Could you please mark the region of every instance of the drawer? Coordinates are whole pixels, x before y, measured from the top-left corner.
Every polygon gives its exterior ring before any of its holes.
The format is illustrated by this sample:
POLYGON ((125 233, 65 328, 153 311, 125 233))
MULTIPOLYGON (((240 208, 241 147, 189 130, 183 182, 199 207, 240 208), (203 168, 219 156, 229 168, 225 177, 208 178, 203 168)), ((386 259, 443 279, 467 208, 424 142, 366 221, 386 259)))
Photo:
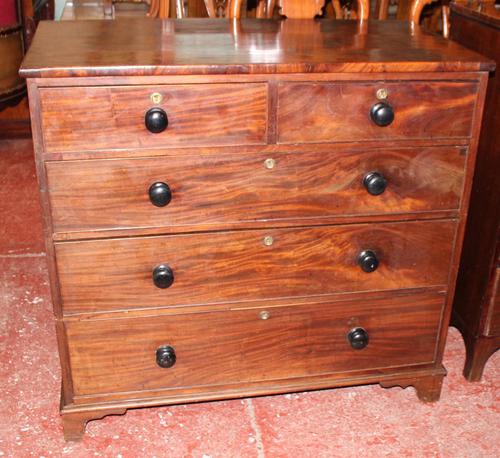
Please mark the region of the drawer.
POLYGON ((46 166, 54 232, 135 228, 167 227, 172 231, 177 227, 189 227, 197 230, 241 223, 301 220, 306 221, 323 217, 336 217, 393 214, 458 209, 463 181, 465 156, 463 148, 449 147, 371 150, 338 149, 322 154, 310 152, 242 155, 234 154, 211 156, 174 156, 138 159, 47 162, 46 166), (170 202, 153 199, 160 207, 153 204, 150 195, 150 187, 156 183, 163 183, 163 190, 171 196, 170 202), (362 179, 370 174, 374 179, 373 185, 385 179, 388 186, 382 194, 373 195, 368 192, 380 192, 381 188, 365 186, 362 179))
POLYGON ((278 142, 283 143, 310 142, 339 142, 344 141, 414 139, 470 137, 478 84, 467 82, 409 82, 331 83, 283 83, 279 85, 278 96, 278 142), (394 120, 389 126, 380 127, 371 120, 370 113, 373 106, 380 102, 375 95, 380 88, 386 89, 388 94, 387 102, 393 108, 394 120))
POLYGON ((427 221, 402 223, 365 224, 309 228, 277 229, 242 231, 56 243, 55 248, 64 313, 86 312, 135 308, 221 303, 231 301, 250 301, 274 298, 303 297, 336 293, 426 287, 447 284, 449 266, 456 225, 454 221, 427 221), (379 262, 378 268, 369 274, 357 263, 361 253, 368 266, 373 259, 367 251, 372 251, 379 262))
POLYGON ((433 361, 439 322, 444 301, 441 295, 420 295, 371 300, 244 310, 93 321, 71 321, 66 323, 73 384, 75 395, 180 388, 198 386, 225 385, 310 376, 338 372, 348 372, 429 363, 433 361), (354 341, 361 347, 368 342, 364 348, 353 349, 348 336, 352 329, 358 329, 354 341), (161 365, 167 366, 175 362, 172 367, 160 367, 157 362, 157 351, 161 365))
POLYGON ((263 144, 266 140, 267 108, 267 84, 212 84, 129 87, 125 86, 105 87, 40 88, 41 114, 45 148, 48 152, 157 147, 166 148, 184 146, 233 145, 242 144, 263 144), (161 133, 151 133, 145 126, 145 114, 153 107, 162 108, 167 115, 168 127, 161 133), (153 93, 162 95, 162 101, 155 105, 150 98, 153 93))

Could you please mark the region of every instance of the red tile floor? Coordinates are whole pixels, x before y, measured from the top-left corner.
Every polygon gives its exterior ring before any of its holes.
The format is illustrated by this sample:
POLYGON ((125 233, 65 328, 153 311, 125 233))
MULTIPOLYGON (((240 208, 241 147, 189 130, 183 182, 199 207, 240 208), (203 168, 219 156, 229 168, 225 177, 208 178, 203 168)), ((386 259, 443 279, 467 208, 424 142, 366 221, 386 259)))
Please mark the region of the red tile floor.
POLYGON ((64 443, 58 409, 60 376, 41 230, 41 226, 31 142, 18 140, 0 142, 0 338, 1 352, 0 457, 47 457, 51 456, 136 458, 155 457, 212 457, 383 457, 500 457, 500 351, 490 359, 481 382, 472 384, 465 381, 461 374, 464 358, 464 345, 458 332, 451 328, 444 360, 449 375, 445 378, 441 401, 430 405, 418 401, 412 388, 383 389, 376 385, 250 399, 135 410, 88 424, 86 437, 79 443, 64 443))

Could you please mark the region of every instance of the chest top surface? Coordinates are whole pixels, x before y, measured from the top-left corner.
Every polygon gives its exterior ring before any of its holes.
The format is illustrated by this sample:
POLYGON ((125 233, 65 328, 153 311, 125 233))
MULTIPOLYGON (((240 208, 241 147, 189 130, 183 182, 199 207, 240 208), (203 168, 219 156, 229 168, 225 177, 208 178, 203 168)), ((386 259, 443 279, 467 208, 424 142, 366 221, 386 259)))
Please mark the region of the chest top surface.
POLYGON ((396 21, 369 21, 365 22, 318 20, 243 20, 239 21, 196 19, 172 20, 152 20, 145 17, 112 21, 88 21, 42 22, 20 71, 23 77, 113 76, 197 74, 331 73, 410 72, 459 71, 484 71, 493 69, 493 62, 457 44, 412 28, 408 23, 396 21))

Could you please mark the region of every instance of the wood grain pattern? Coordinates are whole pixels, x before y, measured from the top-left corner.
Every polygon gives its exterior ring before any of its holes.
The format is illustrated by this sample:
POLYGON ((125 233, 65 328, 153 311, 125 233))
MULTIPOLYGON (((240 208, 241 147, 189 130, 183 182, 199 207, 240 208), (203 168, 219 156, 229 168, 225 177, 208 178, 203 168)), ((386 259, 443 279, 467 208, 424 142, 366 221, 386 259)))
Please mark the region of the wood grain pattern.
POLYGON ((186 85, 127 87, 114 87, 48 88, 40 90, 45 151, 81 151, 108 148, 116 149, 152 147, 169 148, 183 146, 250 144, 263 144, 266 140, 267 106, 267 88, 265 84, 186 85), (159 105, 168 115, 168 128, 164 132, 153 134, 146 129, 144 119, 147 110, 159 105), (154 93, 160 93, 164 100, 159 104, 154 104, 149 97, 154 93))
POLYGON ((344 73, 458 71, 492 70, 492 63, 483 57, 446 40, 434 37, 402 21, 363 21, 363 27, 356 21, 329 20, 317 21, 315 27, 311 27, 311 20, 294 19, 283 21, 252 19, 237 21, 202 19, 177 20, 123 19, 116 21, 60 21, 50 25, 42 23, 21 68, 21 75, 27 77, 178 75, 292 73, 344 73), (59 43, 64 36, 64 44, 54 47, 53 43, 59 43), (303 30, 309 30, 305 40, 303 30))
POLYGON ((181 306, 232 301, 248 301, 284 297, 321 295, 338 292, 386 290, 446 285, 456 224, 452 221, 435 222, 391 223, 373 225, 367 224, 311 228, 277 229, 141 238, 117 239, 101 241, 56 243, 56 253, 64 313, 71 313, 167 306, 181 306), (174 272, 175 282, 169 289, 158 289, 152 282, 152 270, 159 264, 168 264, 174 272), (373 250, 379 257, 380 265, 377 271, 367 274, 357 264, 358 253, 367 249, 373 250), (274 240, 272 246, 264 246, 265 236, 271 236, 274 240))
MULTIPOLYGON (((67 325, 74 384, 76 395, 126 391, 144 391, 161 388, 171 389, 201 385, 207 386, 239 382, 301 377, 339 371, 373 370, 401 365, 429 363, 433 361, 437 329, 443 304, 442 296, 429 295, 417 299, 413 297, 361 302, 347 302, 340 308, 332 304, 320 306, 310 305, 269 309, 270 319, 262 320, 259 315, 262 309, 240 310, 219 313, 178 315, 168 317, 72 322, 67 325), (175 347, 177 362, 172 368, 166 369, 158 367, 155 360, 156 349, 163 344, 175 347), (369 345, 362 350, 353 350, 345 336, 355 326, 362 326, 369 333, 369 345)), ((148 393, 137 393, 133 396, 144 396, 148 393)))
POLYGON ((382 141, 398 139, 469 137, 471 133, 472 119, 477 91, 477 84, 466 82, 413 82, 397 83, 381 81, 377 83, 283 83, 279 85, 278 118, 278 142, 283 143, 332 141, 358 141, 376 139, 382 141), (379 88, 386 88, 388 92, 388 102, 394 108, 395 118, 393 123, 385 127, 379 127, 369 117, 370 108, 377 102, 376 93, 379 88))
POLYGON ((177 150, 167 157, 122 160, 50 162, 46 164, 54 232, 160 227, 181 227, 185 230, 221 229, 235 223, 257 224, 289 221, 311 223, 319 217, 332 216, 394 214, 458 209, 462 190, 465 159, 464 148, 454 147, 382 149, 368 149, 332 147, 330 153, 304 152, 242 155, 238 152, 207 157, 187 155, 177 150), (174 195, 168 206, 161 208, 155 207, 149 200, 148 188, 155 182, 166 182, 174 195), (369 171, 378 171, 389 181, 385 192, 378 196, 371 196, 362 184, 363 178, 369 171), (272 169, 266 168, 266 161, 273 160, 272 169))

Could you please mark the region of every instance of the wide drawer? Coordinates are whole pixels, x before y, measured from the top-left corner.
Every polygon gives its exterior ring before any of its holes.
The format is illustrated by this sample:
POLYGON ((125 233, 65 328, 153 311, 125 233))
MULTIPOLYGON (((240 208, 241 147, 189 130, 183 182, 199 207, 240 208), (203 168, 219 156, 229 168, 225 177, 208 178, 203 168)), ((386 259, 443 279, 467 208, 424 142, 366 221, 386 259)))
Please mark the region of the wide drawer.
POLYGON ((339 142, 343 141, 445 138, 470 137, 472 121, 476 98, 477 84, 469 82, 431 82, 410 81, 400 82, 355 83, 351 82, 333 83, 283 83, 278 86, 278 142, 283 143, 310 142, 339 142), (394 111, 394 120, 389 126, 379 127, 370 117, 370 112, 373 106, 380 102, 377 98, 378 89, 385 89, 388 95, 387 101, 394 111))
POLYGON ((265 144, 267 128, 267 84, 211 84, 131 87, 124 86, 104 87, 40 88, 41 113, 45 150, 49 152, 131 148, 223 145, 254 144, 265 144), (168 118, 168 127, 162 133, 151 133, 145 126, 145 114, 153 107, 163 108, 168 118), (162 101, 155 104, 150 97, 155 93, 161 95, 162 101))
POLYGON ((454 221, 426 221, 401 223, 365 224, 323 227, 224 232, 167 236, 56 243, 55 248, 64 313, 68 313, 164 306, 174 306, 256 300, 360 291, 389 290, 446 285, 456 225, 454 221), (374 272, 366 273, 357 263, 362 252, 366 261, 366 251, 372 251, 380 264, 374 272), (173 277, 173 282, 168 288, 164 285, 173 277))
POLYGON ((180 388, 184 387, 237 384, 268 380, 310 376, 338 372, 348 372, 429 363, 433 361, 443 301, 443 295, 428 294, 381 299, 241 310, 94 321, 66 321, 70 362, 75 395, 180 388), (349 332, 358 327, 357 343, 361 347, 369 339, 366 347, 354 350, 348 336, 349 332), (160 367, 157 362, 157 351, 160 347, 160 363, 167 366, 172 363, 175 353, 175 364, 170 367, 160 367))
POLYGON ((189 227, 197 230, 241 223, 301 220, 308 221, 324 217, 394 214, 458 209, 460 204, 465 158, 463 148, 451 147, 427 148, 371 149, 367 150, 336 148, 330 152, 321 154, 312 152, 241 155, 231 154, 212 156, 175 156, 122 160, 101 160, 50 162, 46 164, 54 232, 161 227, 189 227), (161 182, 171 195, 171 202, 161 207, 154 205, 150 195, 150 187, 161 182), (380 195, 372 195, 373 190, 362 182, 369 174, 387 182, 386 189, 380 195))

